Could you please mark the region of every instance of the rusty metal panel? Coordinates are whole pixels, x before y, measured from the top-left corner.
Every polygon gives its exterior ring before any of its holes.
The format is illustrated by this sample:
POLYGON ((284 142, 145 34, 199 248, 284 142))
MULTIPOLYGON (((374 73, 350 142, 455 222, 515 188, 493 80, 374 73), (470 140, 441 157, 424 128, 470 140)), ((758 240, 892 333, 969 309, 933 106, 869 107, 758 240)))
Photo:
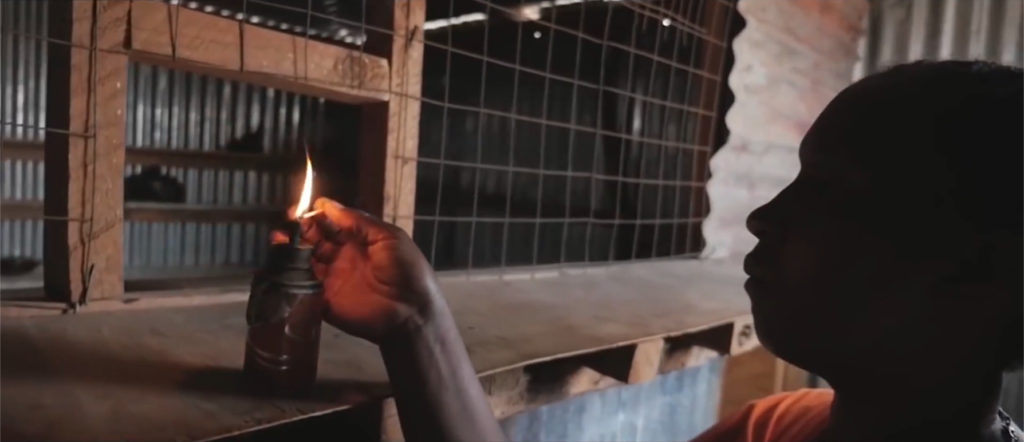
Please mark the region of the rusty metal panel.
POLYGON ((939 60, 956 59, 972 59, 987 60, 1015 66, 1024 66, 1024 19, 1024 0, 872 0, 861 48, 862 58, 854 70, 855 80, 893 65, 923 59, 939 60))
POLYGON ((725 358, 716 358, 702 365, 659 376, 651 382, 612 388, 589 393, 563 401, 547 405, 506 418, 500 423, 506 435, 511 441, 622 441, 689 440, 716 422, 725 358))
MULTIPOLYGON (((47 23, 47 2, 24 0, 0 1, 0 19, 3 31, 0 37, 0 137, 7 140, 42 142, 44 135, 46 104, 45 80, 47 65, 45 36, 47 23)), ((42 161, 19 159, 4 159, 0 165, 0 194, 4 200, 27 201, 43 201, 44 192, 44 165, 42 161)), ((0 222, 0 256, 21 256, 42 259, 42 219, 5 219, 0 222)))

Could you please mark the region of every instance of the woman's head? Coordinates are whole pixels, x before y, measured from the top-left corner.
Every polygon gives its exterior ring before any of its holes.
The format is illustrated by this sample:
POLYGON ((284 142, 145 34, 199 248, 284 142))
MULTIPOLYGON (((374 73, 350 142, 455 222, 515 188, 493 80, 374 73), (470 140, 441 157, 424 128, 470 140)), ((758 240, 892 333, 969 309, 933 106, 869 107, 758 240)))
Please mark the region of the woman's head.
POLYGON ((1022 348, 1022 181, 1022 117, 1024 75, 1017 69, 979 62, 917 62, 868 77, 846 88, 828 105, 806 135, 800 148, 801 171, 796 179, 774 199, 751 214, 747 226, 760 241, 745 262, 756 327, 763 342, 783 358, 840 383, 845 373, 885 376, 915 371, 942 356, 946 367, 971 366, 963 370, 1003 368, 1020 363, 1022 348))

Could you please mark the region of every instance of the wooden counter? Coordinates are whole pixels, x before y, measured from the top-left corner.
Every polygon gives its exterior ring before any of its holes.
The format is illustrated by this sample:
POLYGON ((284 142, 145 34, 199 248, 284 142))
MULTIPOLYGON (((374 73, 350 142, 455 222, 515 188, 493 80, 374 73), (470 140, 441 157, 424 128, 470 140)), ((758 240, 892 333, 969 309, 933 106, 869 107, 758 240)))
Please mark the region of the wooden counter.
MULTIPOLYGON (((24 308, 3 305, 2 334, 0 438, 43 440, 195 440, 221 436, 342 408, 387 395, 386 375, 375 346, 325 326, 322 341, 318 385, 314 395, 305 399, 260 398, 249 395, 240 383, 244 335, 244 294, 235 293, 191 306, 166 307, 174 302, 150 299, 95 303, 76 315, 24 315, 24 308)), ((478 372, 492 374, 547 361, 674 336, 686 335, 718 325, 749 321, 747 300, 742 289, 742 275, 735 267, 698 261, 659 261, 580 271, 555 271, 549 277, 531 276, 492 278, 443 277, 441 283, 478 372)), ((750 345, 751 338, 734 335, 731 350, 750 345)))

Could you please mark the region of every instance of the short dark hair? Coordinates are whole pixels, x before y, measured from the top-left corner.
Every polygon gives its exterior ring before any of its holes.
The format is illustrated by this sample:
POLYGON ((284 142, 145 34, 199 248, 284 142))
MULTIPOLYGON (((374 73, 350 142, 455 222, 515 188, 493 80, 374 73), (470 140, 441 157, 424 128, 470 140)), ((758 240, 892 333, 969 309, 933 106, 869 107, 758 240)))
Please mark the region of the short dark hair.
POLYGON ((911 89, 910 94, 921 102, 920 111, 932 119, 934 148, 952 179, 947 189, 960 217, 977 233, 1002 238, 1016 238, 1014 256, 1001 257, 983 270, 1015 296, 1016 308, 1012 313, 1017 315, 1010 330, 1005 331, 1003 346, 1008 347, 997 362, 1005 369, 1019 368, 1024 360, 1024 282, 1020 273, 1024 266, 1020 247, 1024 241, 1024 187, 1021 180, 1024 167, 1024 74, 1021 69, 984 61, 920 61, 896 66, 873 76, 880 83, 887 83, 891 86, 911 89))

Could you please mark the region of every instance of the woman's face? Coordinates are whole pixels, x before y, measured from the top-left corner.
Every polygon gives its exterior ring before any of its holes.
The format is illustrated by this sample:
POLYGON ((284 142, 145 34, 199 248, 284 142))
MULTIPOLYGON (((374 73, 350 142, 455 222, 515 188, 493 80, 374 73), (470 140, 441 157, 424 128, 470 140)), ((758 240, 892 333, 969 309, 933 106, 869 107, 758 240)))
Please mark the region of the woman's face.
POLYGON ((942 175, 933 155, 920 147, 929 145, 927 126, 904 118, 885 117, 899 109, 884 109, 887 98, 856 84, 835 98, 809 130, 800 147, 801 170, 796 179, 771 201, 750 214, 747 227, 760 240, 743 264, 748 277, 745 287, 751 299, 756 328, 763 343, 778 356, 827 378, 852 370, 860 373, 918 367, 920 363, 959 339, 972 346, 973 341, 948 331, 957 314, 967 309, 959 296, 943 296, 942 292, 958 290, 947 282, 963 266, 963 239, 956 232, 965 231, 951 215, 942 192, 942 175), (887 368, 879 368, 881 359, 889 362, 887 368))

